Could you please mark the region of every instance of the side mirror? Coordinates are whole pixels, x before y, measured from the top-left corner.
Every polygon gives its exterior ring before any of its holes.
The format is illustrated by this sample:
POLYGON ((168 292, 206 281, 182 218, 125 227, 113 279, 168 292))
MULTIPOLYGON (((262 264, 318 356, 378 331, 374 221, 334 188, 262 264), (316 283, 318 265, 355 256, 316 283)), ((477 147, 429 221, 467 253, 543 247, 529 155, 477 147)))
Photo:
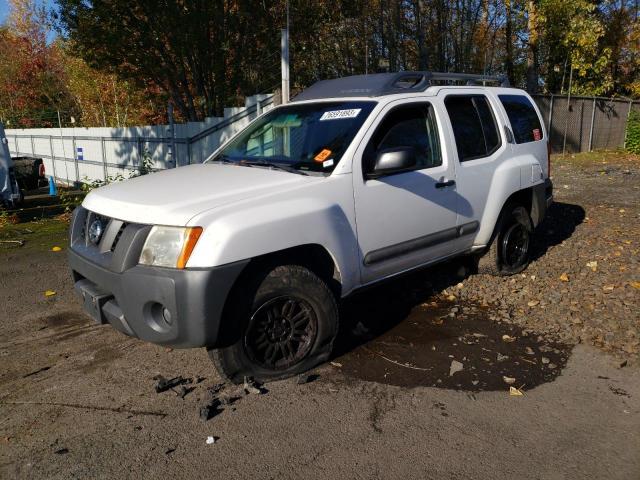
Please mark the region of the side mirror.
POLYGON ((415 168, 417 164, 417 155, 414 147, 396 147, 388 149, 379 150, 376 155, 373 171, 368 174, 368 178, 376 178, 385 175, 411 170, 415 168))

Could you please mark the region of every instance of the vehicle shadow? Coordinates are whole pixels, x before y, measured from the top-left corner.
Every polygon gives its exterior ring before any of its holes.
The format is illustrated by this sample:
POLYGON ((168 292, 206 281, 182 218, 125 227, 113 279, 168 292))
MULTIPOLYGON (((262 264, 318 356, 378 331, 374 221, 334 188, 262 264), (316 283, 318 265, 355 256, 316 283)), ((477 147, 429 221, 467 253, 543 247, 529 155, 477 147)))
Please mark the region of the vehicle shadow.
POLYGON ((585 216, 585 211, 583 207, 579 205, 560 202, 554 202, 549 208, 543 221, 536 229, 531 252, 531 260, 534 261, 541 257, 552 247, 559 244, 568 239, 572 236, 577 226, 584 222, 585 216))
MULTIPOLYGON (((399 277, 350 296, 341 303, 341 330, 335 344, 333 357, 346 375, 364 380, 403 386, 432 386, 473 391, 505 389, 503 377, 515 378, 529 388, 554 379, 560 372, 570 354, 570 347, 544 340, 538 341, 538 336, 512 324, 503 324, 490 319, 493 308, 460 301, 456 298, 444 300, 441 292, 455 293, 455 286, 476 272, 477 265, 469 256, 457 259, 399 277), (465 364, 465 371, 455 376, 450 375, 453 358, 465 364), (512 343, 504 342, 503 337, 516 339, 512 343)), ((578 205, 555 203, 549 209, 547 217, 538 228, 533 247, 532 260, 539 259, 551 248, 569 239, 578 225, 584 221, 586 211, 578 205)))

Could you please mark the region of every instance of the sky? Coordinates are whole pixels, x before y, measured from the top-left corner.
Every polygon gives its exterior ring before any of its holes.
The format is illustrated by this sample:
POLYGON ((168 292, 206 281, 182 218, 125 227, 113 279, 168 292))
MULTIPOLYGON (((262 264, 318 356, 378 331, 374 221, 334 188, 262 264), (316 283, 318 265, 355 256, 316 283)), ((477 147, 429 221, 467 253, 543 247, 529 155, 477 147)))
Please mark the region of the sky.
MULTIPOLYGON (((0 24, 4 23, 7 17, 9 10, 8 0, 0 0, 0 24)), ((52 0, 38 0, 38 3, 42 3, 48 7, 52 6, 55 2, 52 0)))

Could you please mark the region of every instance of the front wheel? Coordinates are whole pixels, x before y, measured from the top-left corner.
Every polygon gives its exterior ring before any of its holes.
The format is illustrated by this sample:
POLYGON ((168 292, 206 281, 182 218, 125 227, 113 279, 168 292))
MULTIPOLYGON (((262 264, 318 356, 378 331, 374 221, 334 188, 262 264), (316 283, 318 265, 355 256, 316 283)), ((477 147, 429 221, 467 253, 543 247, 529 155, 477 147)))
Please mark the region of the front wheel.
POLYGON ((533 227, 531 219, 526 209, 521 206, 506 207, 500 217, 492 241, 488 249, 478 262, 478 272, 501 276, 506 276, 516 274, 522 271, 528 266, 530 259, 530 249, 532 241, 533 227))
POLYGON ((334 295, 325 282, 308 269, 297 265, 277 266, 267 272, 257 273, 244 285, 240 285, 230 299, 230 304, 222 320, 240 326, 236 341, 228 347, 208 350, 210 357, 220 374, 235 383, 242 382, 245 376, 264 381, 288 377, 305 371, 328 359, 338 330, 338 309, 334 295))

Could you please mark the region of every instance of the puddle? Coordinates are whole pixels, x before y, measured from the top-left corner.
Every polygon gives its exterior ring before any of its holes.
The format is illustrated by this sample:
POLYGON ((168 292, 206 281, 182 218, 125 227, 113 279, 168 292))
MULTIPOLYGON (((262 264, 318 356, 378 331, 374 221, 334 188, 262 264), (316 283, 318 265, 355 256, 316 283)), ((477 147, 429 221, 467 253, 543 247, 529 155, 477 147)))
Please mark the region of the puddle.
POLYGON ((427 386, 476 392, 480 391, 505 390, 511 385, 526 390, 555 379, 564 367, 570 354, 570 348, 565 345, 550 343, 535 333, 525 332, 517 326, 496 322, 489 319, 490 309, 471 304, 441 303, 431 302, 403 310, 401 306, 390 304, 369 307, 369 311, 359 312, 359 321, 347 336, 346 344, 339 346, 344 353, 334 360, 342 365, 341 372, 349 378, 404 387, 427 386), (512 383, 506 383, 503 377, 514 379, 512 383))

